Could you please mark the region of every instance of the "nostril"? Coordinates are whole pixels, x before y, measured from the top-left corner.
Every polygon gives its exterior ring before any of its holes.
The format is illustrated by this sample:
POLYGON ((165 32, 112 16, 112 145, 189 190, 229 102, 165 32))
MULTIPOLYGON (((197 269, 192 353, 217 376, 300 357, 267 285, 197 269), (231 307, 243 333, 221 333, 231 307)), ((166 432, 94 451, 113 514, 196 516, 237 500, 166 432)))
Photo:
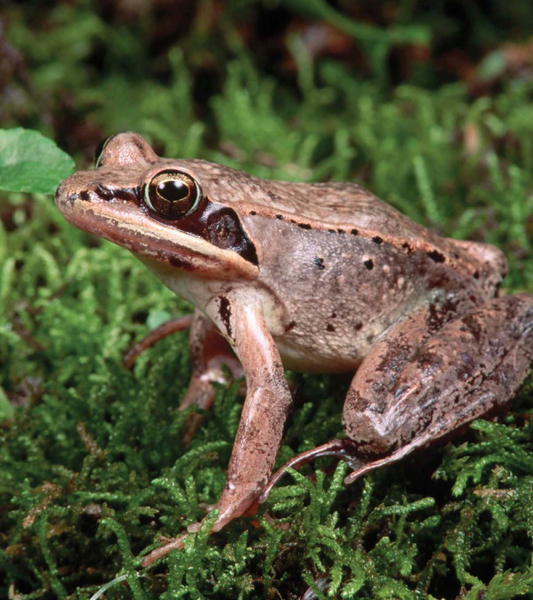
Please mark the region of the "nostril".
POLYGON ((72 203, 78 199, 79 197, 77 193, 68 193, 66 197, 67 201, 68 201, 72 203))

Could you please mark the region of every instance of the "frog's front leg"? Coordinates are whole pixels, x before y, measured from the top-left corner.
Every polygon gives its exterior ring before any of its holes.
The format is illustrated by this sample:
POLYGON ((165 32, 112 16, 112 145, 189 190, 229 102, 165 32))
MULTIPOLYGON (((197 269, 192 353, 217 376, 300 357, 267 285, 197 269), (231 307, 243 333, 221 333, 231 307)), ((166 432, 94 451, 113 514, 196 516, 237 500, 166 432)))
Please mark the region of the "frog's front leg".
MULTIPOLYGON (((237 355, 241 362, 246 380, 247 392, 229 466, 225 488, 217 504, 219 515, 211 530, 217 532, 233 519, 242 515, 257 501, 268 482, 281 441, 285 420, 291 406, 292 400, 279 353, 272 338, 266 327, 259 305, 247 302, 239 303, 224 296, 223 311, 224 316, 222 325, 231 339, 237 355)), ((167 542, 164 546, 156 549, 144 558, 142 564, 146 566, 169 553, 173 549, 182 547, 185 534, 167 542)), ((190 532, 197 531, 199 523, 188 527, 190 532)))
MULTIPOLYGON (((420 338, 420 330, 401 327, 385 337, 367 357, 353 379, 345 405, 343 419, 345 431, 354 444, 358 455, 366 458, 367 463, 354 471, 346 480, 348 484, 365 472, 400 459, 415 449, 440 438, 461 426, 507 403, 529 372, 533 358, 533 297, 525 294, 494 299, 460 314, 444 324, 418 345, 411 342, 420 338)), ((447 316, 436 314, 434 310, 428 315, 434 323, 447 316)))
POLYGON ((224 320, 228 335, 233 338, 235 351, 241 362, 246 380, 247 392, 229 466, 225 489, 218 503, 219 515, 212 531, 218 531, 233 519, 241 515, 255 503, 268 482, 281 441, 285 420, 292 404, 292 400, 280 356, 273 339, 267 329, 258 303, 245 302, 241 304, 237 301, 224 306, 226 316, 224 320))

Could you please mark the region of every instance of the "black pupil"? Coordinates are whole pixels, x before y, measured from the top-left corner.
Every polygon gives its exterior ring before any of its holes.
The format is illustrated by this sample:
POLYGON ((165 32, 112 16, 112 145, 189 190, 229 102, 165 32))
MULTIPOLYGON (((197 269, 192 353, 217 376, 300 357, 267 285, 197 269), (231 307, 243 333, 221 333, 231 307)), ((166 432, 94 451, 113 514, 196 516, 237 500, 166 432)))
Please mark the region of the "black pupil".
POLYGON ((189 195, 189 188, 183 181, 179 180, 168 180, 161 183, 157 185, 157 191, 160 196, 166 200, 172 202, 184 199, 189 195))

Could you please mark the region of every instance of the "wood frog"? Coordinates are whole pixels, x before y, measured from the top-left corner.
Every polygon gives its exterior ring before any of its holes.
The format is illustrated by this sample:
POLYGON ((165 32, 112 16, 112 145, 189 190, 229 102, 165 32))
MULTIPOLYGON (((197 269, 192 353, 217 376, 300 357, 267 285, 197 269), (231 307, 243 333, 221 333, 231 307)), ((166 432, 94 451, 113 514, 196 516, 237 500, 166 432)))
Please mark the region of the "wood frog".
MULTIPOLYGON (((247 392, 213 532, 262 502, 283 471, 271 474, 292 400, 283 369, 307 372, 354 373, 343 410, 344 437, 293 458, 288 464, 294 468, 317 457, 330 456, 345 459, 353 469, 346 483, 379 466, 390 464, 494 409, 506 405, 528 373, 533 359, 533 296, 524 294, 499 297, 498 290, 506 271, 506 260, 497 248, 480 243, 443 238, 412 221, 355 183, 293 183, 260 179, 234 169, 200 160, 163 159, 136 133, 122 133, 107 139, 94 170, 73 173, 57 190, 56 203, 66 219, 74 225, 129 249, 170 289, 196 306, 189 331, 193 373, 181 408, 195 403, 207 410, 215 397, 213 382, 224 381, 223 363, 237 376, 245 375, 247 392)), ((145 559, 145 565, 180 544, 179 537, 145 559)))

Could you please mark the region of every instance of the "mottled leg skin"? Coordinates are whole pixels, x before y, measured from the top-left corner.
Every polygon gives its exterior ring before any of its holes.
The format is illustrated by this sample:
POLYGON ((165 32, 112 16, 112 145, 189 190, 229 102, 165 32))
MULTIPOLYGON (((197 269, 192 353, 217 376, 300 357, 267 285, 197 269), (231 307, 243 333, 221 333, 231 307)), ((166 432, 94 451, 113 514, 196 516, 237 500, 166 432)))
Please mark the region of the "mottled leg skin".
POLYGON ((133 345, 123 358, 123 365, 130 370, 138 356, 146 350, 152 347, 161 340, 174 333, 190 328, 193 320, 193 315, 192 314, 167 321, 152 331, 139 341, 133 345))
POLYGON ((399 460, 416 449, 440 438, 474 419, 508 403, 529 372, 533 359, 533 296, 523 294, 494 299, 464 313, 445 324, 420 345, 413 348, 408 339, 389 334, 378 347, 368 355, 353 379, 344 408, 343 421, 346 434, 357 446, 358 455, 367 459, 367 463, 349 475, 344 482, 351 483, 364 473, 399 460))
MULTIPOLYGON (((292 403, 292 399, 285 377, 280 355, 270 334, 267 330, 259 307, 233 304, 231 312, 231 329, 236 353, 240 359, 246 377, 247 393, 230 461, 225 488, 217 505, 219 513, 211 531, 218 531, 235 518, 239 517, 256 504, 269 479, 281 441, 285 420, 292 403)), ((183 535, 144 557, 142 565, 147 566, 173 549, 183 546, 183 535)), ((195 531, 198 527, 189 527, 189 531, 195 531)))
MULTIPOLYGON (((229 344, 218 331, 212 321, 197 310, 194 313, 190 331, 189 342, 192 364, 192 372, 188 388, 178 408, 184 409, 196 403, 201 410, 208 410, 212 404, 216 393, 215 383, 227 384, 227 378, 223 369, 223 365, 229 368, 234 378, 239 380, 243 375, 242 365, 232 350, 229 344)), ((185 447, 189 444, 202 420, 202 414, 192 414, 189 420, 182 441, 185 447)))

